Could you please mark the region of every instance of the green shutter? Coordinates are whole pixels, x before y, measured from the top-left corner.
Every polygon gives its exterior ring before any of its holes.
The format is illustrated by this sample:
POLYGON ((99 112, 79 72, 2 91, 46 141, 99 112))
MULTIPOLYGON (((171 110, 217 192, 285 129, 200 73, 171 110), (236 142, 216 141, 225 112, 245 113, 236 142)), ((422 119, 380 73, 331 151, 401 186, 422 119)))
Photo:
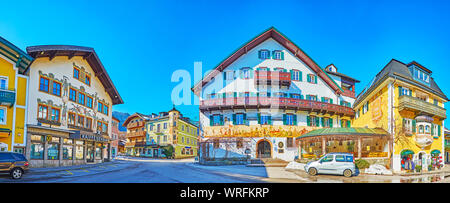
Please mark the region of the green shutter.
POLYGON ((412 130, 414 134, 416 131, 416 120, 412 120, 412 130))
POLYGON ((314 75, 314 83, 317 84, 317 77, 318 76, 314 75))
POLYGON ((261 59, 262 58, 261 54, 261 50, 259 50, 258 53, 258 58, 261 59))
POLYGON ((243 114, 244 125, 248 125, 249 123, 247 119, 247 118, 246 114, 243 114))
POLYGON ((285 52, 281 51, 281 60, 284 60, 284 53, 285 52))
POLYGON ((261 114, 259 113, 257 113, 258 124, 261 124, 261 114))
POLYGON ((234 92, 233 94, 233 98, 234 96, 236 99, 237 95, 237 92, 234 92))
POLYGON ((297 123, 297 115, 294 114, 293 117, 293 123, 296 127, 297 123))
POLYGON ((351 127, 351 123, 349 119, 347 122, 347 127, 350 128, 351 127))
POLYGON ((333 104, 333 99, 330 99, 330 104, 333 104))
POLYGON ((253 69, 249 69, 249 73, 251 79, 252 78, 254 77, 254 70, 253 69))
POLYGON ((329 118, 329 125, 331 129, 333 126, 333 119, 331 118, 329 118))
POLYGON ((311 120, 310 116, 307 116, 307 126, 311 126, 311 120))
POLYGON ((294 72, 291 68, 290 72, 291 76, 291 80, 294 80, 294 72))
POLYGON ((210 115, 210 126, 213 126, 214 125, 213 120, 213 115, 210 115))
POLYGON ((320 118, 319 117, 315 117, 315 120, 316 122, 315 121, 317 128, 320 124, 320 118))
POLYGON ((323 98, 325 97, 321 97, 321 102, 324 102, 325 99, 323 98))
POLYGON ((398 86, 399 94, 397 95, 401 96, 402 92, 402 87, 400 86, 398 86))
POLYGON ((232 120, 234 126, 236 123, 236 114, 232 114, 232 120))
POLYGON ((301 93, 300 95, 300 99, 302 99, 303 101, 304 97, 301 93))
POLYGON ((223 115, 220 115, 220 125, 223 126, 224 124, 224 122, 223 115))
POLYGON ((283 125, 286 125, 286 122, 287 118, 286 120, 287 115, 285 114, 283 114, 283 125))
POLYGON ((307 76, 307 82, 311 82, 311 80, 308 74, 307 76))
POLYGON ((321 117, 320 118, 321 127, 325 127, 325 118, 321 117))
POLYGON ((431 135, 434 135, 434 124, 431 124, 431 135))
POLYGON ((438 125, 438 135, 440 138, 441 134, 441 127, 442 126, 438 125))
POLYGON ((269 125, 272 125, 272 118, 273 117, 269 116, 268 115, 269 125))

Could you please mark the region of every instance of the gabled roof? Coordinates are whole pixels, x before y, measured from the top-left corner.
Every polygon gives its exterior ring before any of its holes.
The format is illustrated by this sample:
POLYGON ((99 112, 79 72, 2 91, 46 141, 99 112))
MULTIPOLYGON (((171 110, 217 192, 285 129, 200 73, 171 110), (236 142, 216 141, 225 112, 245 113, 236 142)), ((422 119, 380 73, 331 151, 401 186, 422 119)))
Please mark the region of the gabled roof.
POLYGON ((2 37, 0 37, 0 54, 1 54, 10 60, 14 62, 19 69, 19 73, 23 74, 24 73, 26 69, 33 60, 33 58, 16 46, 2 37))
POLYGON ((200 81, 196 83, 192 89, 192 90, 197 96, 203 86, 212 80, 217 74, 221 72, 239 58, 250 50, 267 40, 267 39, 272 38, 276 41, 283 46, 306 64, 334 90, 337 94, 341 94, 343 90, 317 63, 313 60, 301 49, 284 35, 273 27, 271 27, 252 39, 248 42, 243 45, 234 52, 224 60, 211 71, 200 81))
MULTIPOLYGON (((402 81, 419 87, 435 94, 448 101, 447 97, 441 90, 435 82, 433 78, 430 75, 430 86, 424 84, 415 80, 413 76, 408 67, 409 65, 414 64, 425 68, 416 62, 412 62, 407 65, 393 58, 374 78, 369 86, 364 89, 358 96, 354 103, 354 106, 358 105, 362 101, 379 85, 389 77, 394 77, 402 81)), ((426 69, 430 74, 430 70, 426 69)))
POLYGON ((113 104, 123 104, 123 101, 109 76, 99 58, 93 48, 87 47, 67 45, 43 45, 41 46, 31 46, 26 48, 29 55, 35 58, 42 57, 49 57, 50 60, 57 56, 66 56, 70 59, 75 56, 82 56, 88 63, 95 72, 95 76, 99 78, 104 87, 106 91, 110 96, 112 100, 113 104))
POLYGON ((143 114, 139 113, 135 112, 137 113, 135 113, 131 115, 126 119, 122 125, 122 126, 126 127, 131 120, 137 117, 141 118, 146 121, 150 119, 149 117, 143 114))

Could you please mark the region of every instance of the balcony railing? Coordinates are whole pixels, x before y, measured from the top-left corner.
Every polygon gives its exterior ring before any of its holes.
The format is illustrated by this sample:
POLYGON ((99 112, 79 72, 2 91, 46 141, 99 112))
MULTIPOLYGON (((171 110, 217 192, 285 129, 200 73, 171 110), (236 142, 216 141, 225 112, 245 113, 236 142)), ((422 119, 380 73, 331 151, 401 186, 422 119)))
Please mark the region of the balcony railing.
POLYGON ((327 103, 323 102, 291 98, 265 97, 239 97, 235 98, 220 98, 214 99, 204 100, 200 102, 200 110, 205 111, 225 109, 242 108, 256 108, 263 107, 267 108, 290 109, 301 110, 321 113, 338 114, 348 116, 354 116, 354 111, 352 108, 340 105, 327 103))
POLYGON ((152 146, 156 146, 159 144, 151 144, 150 142, 144 141, 138 141, 136 142, 128 142, 124 145, 127 147, 141 147, 152 146))
POLYGON ((126 137, 137 137, 146 136, 146 131, 136 131, 138 132, 133 132, 127 133, 126 137))
POLYGON ((255 84, 258 85, 273 85, 290 86, 291 82, 291 76, 290 72, 270 71, 266 71, 258 70, 256 71, 255 72, 255 84))
POLYGON ((399 97, 399 111, 406 110, 411 110, 415 112, 429 114, 427 115, 433 116, 440 117, 438 118, 446 119, 446 109, 442 107, 438 106, 414 97, 406 95, 403 95, 399 97))
POLYGON ((143 127, 145 125, 144 121, 139 121, 137 122, 129 123, 127 126, 128 129, 132 128, 143 127))
POLYGON ((354 98, 355 96, 355 92, 354 92, 350 90, 344 89, 344 93, 343 91, 342 95, 345 96, 354 98))
POLYGON ((15 90, 0 89, 0 105, 13 106, 15 102, 15 90))

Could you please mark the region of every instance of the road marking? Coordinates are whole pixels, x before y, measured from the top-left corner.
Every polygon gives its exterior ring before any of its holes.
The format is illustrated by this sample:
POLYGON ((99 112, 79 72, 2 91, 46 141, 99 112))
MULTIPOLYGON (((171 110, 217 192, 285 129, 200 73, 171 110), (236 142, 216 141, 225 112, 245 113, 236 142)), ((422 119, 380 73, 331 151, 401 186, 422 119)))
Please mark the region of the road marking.
POLYGON ((67 172, 71 175, 73 175, 73 173, 69 172, 71 171, 65 170, 67 172))

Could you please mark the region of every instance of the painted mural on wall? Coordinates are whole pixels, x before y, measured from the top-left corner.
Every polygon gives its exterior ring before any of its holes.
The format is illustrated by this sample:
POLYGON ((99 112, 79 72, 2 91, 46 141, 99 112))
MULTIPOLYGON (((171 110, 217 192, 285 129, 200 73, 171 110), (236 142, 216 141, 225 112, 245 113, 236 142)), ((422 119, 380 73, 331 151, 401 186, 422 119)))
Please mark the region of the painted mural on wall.
MULTIPOLYGON (((56 78, 54 74, 50 73, 46 74, 39 70, 39 76, 45 77, 49 79, 49 90, 53 90, 53 85, 55 81, 61 84, 61 93, 60 97, 63 104, 56 104, 62 102, 56 102, 51 99, 38 99, 38 104, 42 104, 60 109, 61 114, 60 117, 60 122, 54 123, 47 123, 50 121, 45 121, 43 122, 40 120, 41 123, 53 124, 64 127, 69 128, 68 118, 68 114, 71 113, 80 114, 86 117, 92 118, 92 127, 90 131, 97 129, 97 121, 109 123, 104 117, 99 116, 97 111, 98 105, 98 100, 105 104, 109 107, 109 103, 104 100, 99 98, 97 93, 91 94, 87 93, 83 86, 77 87, 73 85, 69 82, 69 77, 65 76, 61 79, 56 78), (81 105, 76 102, 70 101, 69 96, 70 89, 73 89, 80 93, 84 94, 86 98, 87 97, 91 97, 93 101, 92 102, 92 108, 81 105)), ((74 66, 81 70, 80 72, 83 77, 90 76, 90 74, 85 72, 83 67, 79 67, 74 64, 74 66)), ((47 110, 50 111, 50 109, 47 110)))
POLYGON ((298 137, 313 130, 317 129, 317 127, 295 126, 285 126, 287 125, 279 126, 262 126, 256 125, 252 126, 234 125, 229 125, 227 126, 211 126, 203 127, 203 133, 204 137, 298 137))

